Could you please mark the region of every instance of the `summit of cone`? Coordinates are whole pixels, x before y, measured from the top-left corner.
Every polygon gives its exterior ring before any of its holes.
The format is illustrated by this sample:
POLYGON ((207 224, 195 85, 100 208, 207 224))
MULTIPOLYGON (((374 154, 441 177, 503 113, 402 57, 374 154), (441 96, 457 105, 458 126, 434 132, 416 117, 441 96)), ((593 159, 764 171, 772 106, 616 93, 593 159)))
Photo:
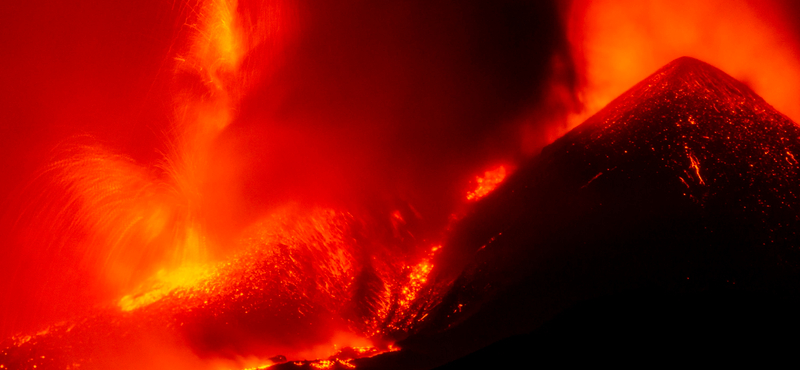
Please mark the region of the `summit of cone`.
POLYGON ((643 99, 648 99, 670 94, 679 93, 697 96, 702 98, 739 96, 744 99, 757 100, 763 102, 763 100, 744 84, 714 66, 694 58, 685 56, 676 59, 661 68, 634 86, 607 106, 613 106, 632 102, 639 103, 643 99))
MULTIPOLYGON (((689 57, 681 57, 669 63, 631 88, 560 140, 561 142, 574 140, 588 132, 601 133, 610 133, 620 130, 622 126, 631 124, 645 126, 635 129, 667 130, 678 132, 698 123, 698 119, 704 121, 703 130, 729 134, 742 130, 751 130, 753 124, 778 128, 796 126, 745 85, 719 69, 699 60, 689 57), (664 125, 672 126, 668 130, 664 125)), ((586 139, 594 141, 595 136, 586 139)), ((762 127, 760 131, 768 128, 762 127)))
POLYGON ((786 191, 797 187, 798 165, 800 158, 800 127, 771 106, 745 85, 713 66, 692 58, 682 57, 666 65, 627 91, 585 122, 544 150, 540 160, 546 162, 563 162, 553 169, 542 171, 563 173, 567 170, 581 182, 619 170, 642 177, 653 175, 665 176, 662 182, 652 185, 661 187, 674 181, 683 187, 681 191, 699 202, 706 202, 719 192, 740 194, 738 200, 761 198, 758 207, 765 203, 764 195, 780 203, 771 207, 786 205, 786 200, 796 198, 794 191, 786 191), (762 184, 757 188, 751 186, 756 183, 762 184))

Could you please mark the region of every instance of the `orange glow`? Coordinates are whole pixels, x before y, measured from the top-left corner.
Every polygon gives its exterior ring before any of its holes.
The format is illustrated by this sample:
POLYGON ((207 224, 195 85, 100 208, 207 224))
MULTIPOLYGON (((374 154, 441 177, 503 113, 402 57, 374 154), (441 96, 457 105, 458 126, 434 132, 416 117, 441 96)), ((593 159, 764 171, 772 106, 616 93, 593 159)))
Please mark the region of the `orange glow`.
POLYGON ((187 200, 173 184, 128 158, 96 145, 79 144, 64 147, 60 159, 56 161, 40 175, 40 179, 55 182, 58 186, 51 186, 39 201, 52 206, 29 215, 41 222, 36 227, 46 228, 45 232, 32 230, 26 236, 30 245, 67 250, 71 249, 83 259, 82 267, 98 278, 104 288, 116 291, 130 289, 149 275, 156 272, 155 267, 173 268, 187 262, 200 261, 204 258, 202 247, 192 227, 193 222, 190 214, 186 212, 187 200))
POLYGON ((161 269, 153 276, 149 278, 138 288, 133 293, 126 295, 119 300, 118 305, 123 311, 130 311, 153 303, 158 301, 168 294, 178 289, 184 288, 184 289, 196 286, 201 282, 214 276, 215 270, 213 267, 198 265, 184 264, 177 268, 169 271, 165 269, 161 269))
POLYGON ((189 24, 191 39, 187 49, 175 58, 176 74, 191 76, 203 82, 202 86, 179 86, 175 97, 175 118, 167 139, 170 144, 161 161, 154 165, 141 164, 124 155, 85 139, 79 144, 63 144, 56 161, 39 176, 42 181, 52 181, 56 184, 44 184, 47 194, 41 198, 42 214, 30 215, 41 220, 35 227, 50 228, 45 231, 35 229, 30 232, 26 243, 61 250, 76 249, 72 252, 82 259, 81 268, 94 277, 97 290, 122 297, 120 307, 130 310, 153 301, 178 286, 184 286, 197 279, 188 276, 201 274, 196 266, 206 263, 212 253, 206 233, 209 225, 217 223, 218 219, 206 205, 213 189, 208 188, 209 177, 220 175, 209 173, 208 164, 212 143, 229 123, 238 101, 248 88, 238 70, 244 54, 270 37, 275 38, 275 32, 264 29, 277 26, 272 18, 265 18, 256 26, 263 30, 256 39, 243 36, 241 20, 235 17, 236 1, 216 0, 197 5, 195 23, 189 24), (144 293, 142 286, 149 286, 144 293))
MULTIPOLYGON (((209 171, 208 164, 212 143, 229 124, 240 99, 251 87, 247 84, 254 76, 243 77, 240 65, 244 56, 267 41, 273 53, 281 44, 278 34, 277 4, 262 10, 268 15, 257 19, 240 19, 237 15, 237 0, 212 0, 195 5, 193 23, 187 24, 191 34, 188 48, 175 57, 175 73, 189 75, 203 82, 202 87, 182 87, 175 96, 175 119, 169 140, 171 145, 160 163, 154 166, 141 165, 126 157, 94 144, 82 145, 64 151, 67 158, 54 163, 48 171, 53 173, 66 192, 64 203, 55 207, 77 209, 77 218, 55 221, 66 229, 78 227, 87 229, 90 237, 81 243, 92 250, 87 256, 97 255, 96 260, 105 275, 105 284, 125 296, 118 303, 125 310, 131 310, 153 302, 176 288, 192 286, 208 274, 204 266, 213 253, 206 232, 209 225, 220 221, 207 206, 208 200, 220 196, 212 193, 226 190, 208 187, 209 179, 221 175, 209 171)), ((289 33, 284 24, 282 37, 289 33)))
POLYGON ((469 200, 477 200, 485 196, 495 189, 506 177, 506 170, 505 166, 501 166, 493 170, 486 171, 483 177, 476 177, 477 188, 473 191, 468 192, 466 198, 469 200))
POLYGON ((569 34, 577 61, 584 68, 585 76, 583 96, 584 112, 571 118, 569 128, 574 127, 632 86, 660 67, 681 56, 690 56, 704 61, 721 69, 735 78, 746 83, 758 94, 780 111, 796 121, 800 121, 800 105, 796 104, 796 95, 800 88, 800 57, 797 46, 798 42, 781 3, 772 1, 735 1, 713 0, 706 1, 630 0, 580 0, 573 3, 569 19, 569 34))
MULTIPOLYGON (((553 57, 554 75, 531 84, 552 80, 540 107, 528 102, 531 86, 518 86, 500 96, 486 91, 514 83, 482 71, 496 67, 494 54, 474 66, 463 57, 471 55, 472 36, 434 37, 418 30, 415 10, 398 5, 375 6, 399 27, 374 36, 346 16, 332 16, 293 1, 193 0, 173 3, 178 23, 165 31, 166 47, 143 95, 153 94, 167 112, 140 108, 119 114, 164 119, 142 125, 158 139, 117 147, 104 136, 126 136, 125 122, 71 112, 108 103, 99 97, 73 98, 86 87, 78 83, 34 101, 70 106, 42 115, 48 124, 37 129, 65 126, 104 128, 110 132, 59 139, 52 158, 29 185, 32 195, 9 228, 19 238, 29 275, 53 275, 42 282, 13 281, 8 297, 35 288, 31 305, 69 307, 45 319, 30 319, 27 326, 48 328, 13 337, 10 344, 17 347, 75 335, 80 316, 99 306, 111 311, 108 321, 157 317, 170 327, 139 340, 132 348, 146 348, 155 358, 143 368, 262 369, 287 360, 311 368, 353 368, 352 359, 380 354, 425 319, 438 300, 434 260, 450 226, 497 188, 515 168, 512 146, 494 141, 495 127, 520 120, 527 123, 504 131, 522 133, 525 154, 533 154, 561 128, 529 117, 563 122, 571 96, 569 58, 553 57), (480 173, 477 163, 506 163, 477 176, 466 190, 462 180, 480 173), (457 156, 467 145, 444 142, 456 135, 471 145, 469 160, 457 156), (477 105, 477 123, 465 124, 473 115, 464 102, 477 105), (348 29, 330 38, 319 37, 337 27, 348 29), (424 42, 404 39, 417 31, 424 42), (242 346, 221 343, 228 339, 242 346)), ((727 2, 575 0, 567 16, 569 35, 579 66, 583 68, 583 113, 570 117, 572 127, 658 67, 681 55, 704 59, 747 83, 784 113, 798 121, 800 110, 794 99, 800 88, 800 68, 793 39, 777 6, 727 2)), ((687 149, 687 156, 699 184, 705 184, 699 159, 687 149)), ((102 93, 124 94, 113 83, 91 87, 102 93)), ((54 144, 44 142, 27 153, 39 156, 54 144)), ((49 77, 31 82, 30 91, 50 83, 49 77)), ((51 73, 70 75, 70 62, 51 73)), ((361 6, 344 2, 342 15, 361 6)), ((786 151, 786 161, 797 165, 795 154, 786 151)), ((46 47, 58 54, 59 38, 46 47)), ((440 30, 455 28, 443 22, 440 30)))
MULTIPOLYGON (((216 187, 213 179, 224 177, 225 173, 209 167, 215 141, 231 122, 242 98, 259 78, 254 70, 241 68, 244 58, 258 56, 263 64, 258 73, 268 75, 275 64, 269 57, 277 53, 291 32, 286 17, 279 16, 285 9, 281 2, 272 2, 242 15, 242 5, 235 0, 211 0, 175 5, 192 8, 181 30, 186 33, 184 44, 176 43, 168 56, 174 75, 170 89, 172 101, 161 102, 173 108, 169 127, 160 128, 164 146, 159 159, 151 163, 137 161, 120 150, 99 144, 102 140, 85 135, 67 140, 54 150, 53 160, 28 187, 35 195, 19 218, 21 244, 49 264, 61 264, 53 275, 62 274, 71 279, 65 284, 80 285, 53 297, 43 296, 36 298, 57 307, 65 304, 82 307, 81 300, 89 297, 88 306, 113 302, 123 311, 133 311, 151 307, 165 298, 209 288, 209 282, 219 277, 235 243, 235 230, 226 230, 225 215, 211 205, 224 202, 230 190, 216 187), (212 238, 209 228, 216 228, 222 237, 212 238)), ((184 349, 154 349, 168 353, 163 358, 180 357, 184 349)), ((195 363, 196 359, 189 355, 184 363, 195 363)), ((39 267, 47 271, 54 266, 46 265, 39 267)), ((353 342, 363 346, 363 337, 353 342)), ((135 343, 149 348, 153 344, 135 343)), ((76 313, 67 311, 67 318, 76 313)), ((224 280, 213 284, 224 285, 224 280)))

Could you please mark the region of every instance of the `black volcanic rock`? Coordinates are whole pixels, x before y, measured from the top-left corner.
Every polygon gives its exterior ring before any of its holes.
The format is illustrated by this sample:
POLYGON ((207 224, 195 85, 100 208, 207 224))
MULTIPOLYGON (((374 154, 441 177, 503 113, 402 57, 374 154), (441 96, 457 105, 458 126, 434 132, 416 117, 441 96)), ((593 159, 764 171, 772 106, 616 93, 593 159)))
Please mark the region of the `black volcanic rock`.
MULTIPOLYGON (((682 327, 682 341, 725 337, 748 341, 764 341, 763 333, 777 333, 776 325, 798 328, 791 310, 800 294, 800 260, 798 234, 800 227, 800 128, 741 83, 706 63, 686 57, 673 61, 622 95, 587 121, 551 145, 482 202, 456 230, 437 262, 439 282, 456 280, 423 328, 400 344, 411 357, 436 358, 419 367, 429 367, 466 354, 507 336, 522 334, 528 350, 568 331, 575 338, 595 338, 585 346, 611 347, 636 343, 664 343, 682 327), (747 337, 753 328, 760 328, 759 337, 747 337), (625 342, 615 341, 615 334, 624 334, 625 342), (590 319, 593 311, 607 314, 590 319)), ((377 358, 363 363, 363 368, 389 368, 377 358)), ((499 356, 490 350, 486 356, 499 356)))

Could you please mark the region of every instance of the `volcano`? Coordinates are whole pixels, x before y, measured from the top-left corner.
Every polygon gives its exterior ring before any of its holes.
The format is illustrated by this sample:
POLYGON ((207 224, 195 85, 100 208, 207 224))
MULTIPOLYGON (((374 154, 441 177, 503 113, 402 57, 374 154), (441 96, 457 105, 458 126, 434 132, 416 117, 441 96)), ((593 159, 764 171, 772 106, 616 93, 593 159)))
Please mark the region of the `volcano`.
MULTIPOLYGON (((673 348, 676 334, 682 342, 727 341, 748 343, 800 328, 795 318, 800 289, 800 213, 800 128, 739 82, 714 67, 692 58, 679 58, 645 79, 585 122, 549 146, 478 203, 451 230, 449 239, 435 256, 427 279, 410 282, 409 273, 393 275, 395 254, 366 273, 349 268, 359 250, 345 241, 375 237, 350 230, 355 223, 350 214, 321 211, 308 217, 330 227, 321 229, 296 221, 287 229, 297 236, 278 241, 256 235, 255 248, 210 272, 202 284, 154 296, 144 292, 128 299, 146 303, 143 308, 120 312, 118 307, 99 309, 94 316, 55 325, 39 334, 5 340, 0 358, 3 368, 130 368, 153 365, 137 357, 139 352, 185 345, 185 352, 222 354, 229 357, 285 346, 316 336, 331 336, 333 328, 358 326, 365 335, 397 343, 401 350, 358 360, 355 348, 326 363, 294 362, 273 352, 276 368, 338 368, 391 369, 432 368, 462 357, 448 366, 457 368, 465 363, 498 366, 534 351, 539 358, 587 348, 630 348, 633 344, 673 348), (382 299, 371 286, 416 285, 414 295, 382 299), (277 328, 287 335, 261 335, 277 328), (404 277, 398 284, 388 280, 391 276, 404 277)), ((176 368, 192 368, 193 364, 179 364, 182 354, 173 355, 176 368)))
POLYGON ((687 347, 707 355, 715 354, 712 344, 738 348, 777 342, 780 335, 800 328, 795 318, 800 284, 800 213, 800 165, 800 128, 737 80, 700 60, 684 57, 671 62, 626 92, 591 118, 549 146, 476 207, 454 232, 435 265, 438 280, 455 279, 451 288, 416 333, 399 344, 405 351, 363 361, 370 368, 435 367, 446 357, 457 358, 510 335, 514 336, 451 364, 448 368, 482 365, 515 367, 520 359, 573 361, 601 349, 605 356, 624 358, 633 350, 657 351, 670 357, 682 357, 687 347))

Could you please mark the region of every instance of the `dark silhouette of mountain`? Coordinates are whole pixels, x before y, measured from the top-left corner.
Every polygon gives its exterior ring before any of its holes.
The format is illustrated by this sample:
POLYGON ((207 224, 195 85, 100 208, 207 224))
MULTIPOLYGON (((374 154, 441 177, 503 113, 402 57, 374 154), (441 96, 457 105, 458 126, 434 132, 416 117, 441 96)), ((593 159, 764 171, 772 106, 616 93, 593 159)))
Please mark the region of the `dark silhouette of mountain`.
POLYGON ((514 365, 527 360, 540 365, 547 359, 570 362, 598 359, 583 356, 602 349, 604 356, 630 358, 630 350, 687 358, 689 353, 718 354, 714 346, 720 344, 733 348, 763 348, 799 328, 797 314, 800 278, 800 212, 800 128, 741 83, 716 68, 686 56, 673 61, 617 98, 602 110, 547 148, 487 198, 457 227, 436 263, 439 282, 455 281, 424 327, 400 344, 404 351, 359 361, 363 368, 432 368, 505 338, 513 336, 445 367, 514 365))

